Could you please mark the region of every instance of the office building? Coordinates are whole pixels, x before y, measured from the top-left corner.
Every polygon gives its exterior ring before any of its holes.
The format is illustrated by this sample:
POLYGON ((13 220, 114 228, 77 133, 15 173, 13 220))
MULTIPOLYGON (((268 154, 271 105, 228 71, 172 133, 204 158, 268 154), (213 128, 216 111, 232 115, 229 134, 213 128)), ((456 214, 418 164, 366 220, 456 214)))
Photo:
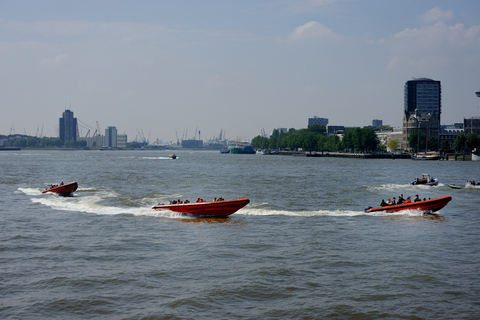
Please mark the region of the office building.
POLYGON ((313 125, 320 125, 327 126, 328 124, 328 119, 326 118, 321 118, 314 116, 314 118, 308 118, 308 126, 313 125))
POLYGON ((127 148, 127 135, 125 134, 118 134, 117 137, 117 147, 122 149, 127 148))
POLYGON ((408 142, 408 138, 412 132, 417 131, 423 132, 426 136, 427 140, 433 138, 439 143, 441 108, 441 82, 426 78, 417 78, 412 80, 407 81, 404 86, 404 107, 403 130, 403 140, 402 144, 406 149, 411 150, 408 142))
POLYGON ((104 140, 105 145, 103 146, 110 148, 117 148, 117 130, 115 126, 110 126, 105 129, 105 142, 104 140))
POLYGON ((374 119, 373 121, 372 119, 372 128, 375 129, 378 127, 383 125, 383 120, 374 119))
POLYGON ((62 116, 63 117, 59 119, 59 136, 60 140, 64 143, 67 141, 71 141, 75 143, 76 142, 77 134, 77 120, 74 116, 73 112, 67 109, 63 112, 62 116))
POLYGON ((404 88, 404 109, 407 114, 407 119, 416 112, 418 114, 431 114, 436 113, 440 122, 441 110, 441 83, 442 82, 426 78, 417 78, 406 82, 404 88))

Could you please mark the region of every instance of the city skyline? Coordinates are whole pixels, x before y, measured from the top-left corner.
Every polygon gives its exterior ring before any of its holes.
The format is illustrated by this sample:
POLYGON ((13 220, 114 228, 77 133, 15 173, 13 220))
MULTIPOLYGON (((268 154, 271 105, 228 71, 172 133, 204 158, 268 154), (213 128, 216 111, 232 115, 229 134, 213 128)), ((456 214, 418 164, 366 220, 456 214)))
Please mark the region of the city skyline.
POLYGON ((480 30, 478 1, 388 1, 321 0, 313 1, 249 1, 233 2, 211 1, 197 2, 139 1, 134 3, 120 0, 113 5, 107 1, 73 1, 67 2, 26 0, 21 2, 10 1, 0 3, 0 65, 2 69, 0 134, 18 133, 36 136, 41 129, 44 136, 58 136, 58 116, 66 109, 71 109, 79 120, 80 136, 86 136, 85 124, 92 128, 116 126, 119 134, 127 134, 132 141, 140 130, 153 140, 175 141, 184 135, 191 140, 200 129, 204 140, 218 136, 221 130, 226 131, 226 138, 247 140, 278 127, 303 128, 307 126, 307 119, 316 116, 329 119, 330 125, 367 126, 375 119, 382 119, 384 124, 401 128, 403 116, 403 85, 412 78, 430 78, 442 82, 442 124, 452 124, 480 114, 480 99, 474 95, 480 88, 480 30))

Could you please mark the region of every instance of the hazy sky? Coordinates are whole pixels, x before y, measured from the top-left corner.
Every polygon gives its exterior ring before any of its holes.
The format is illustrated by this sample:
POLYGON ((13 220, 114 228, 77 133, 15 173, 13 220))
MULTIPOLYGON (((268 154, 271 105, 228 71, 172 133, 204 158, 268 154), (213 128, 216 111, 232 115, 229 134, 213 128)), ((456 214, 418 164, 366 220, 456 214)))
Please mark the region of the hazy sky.
POLYGON ((141 132, 152 141, 157 138, 176 142, 176 134, 192 139, 198 129, 203 140, 218 136, 222 128, 230 139, 251 139, 265 130, 268 134, 276 127, 305 128, 309 117, 327 117, 331 125, 362 126, 371 125, 373 119, 382 119, 385 125, 401 126, 403 114, 403 87, 406 81, 416 77, 428 77, 442 82, 442 124, 462 122, 464 117, 480 116, 480 99, 473 93, 480 88, 480 0, 307 0, 303 1, 277 0, 207 0, 203 1, 117 0, 0 0, 0 134, 19 133, 39 135, 43 126, 43 136, 57 136, 58 120, 66 108, 72 110, 79 121, 81 135, 86 136, 87 126, 95 128, 97 120, 103 133, 107 126, 116 126, 119 133, 126 133, 130 142, 141 132))

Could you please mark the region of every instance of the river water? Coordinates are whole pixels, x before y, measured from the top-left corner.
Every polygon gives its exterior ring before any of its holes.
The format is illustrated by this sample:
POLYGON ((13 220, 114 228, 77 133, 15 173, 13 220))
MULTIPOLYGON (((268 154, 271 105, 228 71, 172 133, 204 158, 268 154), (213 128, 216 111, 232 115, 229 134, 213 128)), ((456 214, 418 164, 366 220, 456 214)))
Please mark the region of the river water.
POLYGON ((447 184, 464 185, 466 180, 480 180, 480 163, 473 162, 319 158, 285 156, 233 155, 204 151, 176 151, 177 160, 168 159, 169 151, 0 151, 0 319, 376 319, 478 319, 480 314, 480 188, 450 189, 447 184), (249 197, 250 204, 226 219, 198 219, 150 209, 153 205, 175 199, 198 199, 249 197), (451 195, 454 199, 436 215, 423 215, 419 212, 364 214, 365 206, 378 206, 381 200, 400 195, 413 196, 418 193, 423 199, 451 195), (80 184, 72 198, 41 193, 47 184, 75 181, 80 184), (409 182, 425 172, 441 180, 437 187, 411 186, 409 182))

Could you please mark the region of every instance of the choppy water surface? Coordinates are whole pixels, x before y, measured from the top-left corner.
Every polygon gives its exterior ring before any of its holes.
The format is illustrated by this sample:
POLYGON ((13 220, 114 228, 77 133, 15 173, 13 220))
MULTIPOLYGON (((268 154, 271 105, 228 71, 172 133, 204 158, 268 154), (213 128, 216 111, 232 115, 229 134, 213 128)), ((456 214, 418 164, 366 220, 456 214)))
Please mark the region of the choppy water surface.
POLYGON ((453 191, 446 184, 463 185, 467 179, 480 181, 480 162, 417 162, 409 160, 379 160, 241 155, 223 155, 216 152, 180 151, 176 160, 168 159, 168 151, 34 151, 0 152, 0 318, 5 319, 158 319, 310 319, 436 319, 475 319, 480 317, 480 187, 453 191), (227 219, 197 219, 151 210, 153 205, 175 199, 211 199, 222 196, 226 199, 249 197, 252 203, 227 219), (412 196, 417 193, 424 199, 452 195, 453 199, 438 215, 423 216, 420 212, 364 214, 365 206, 377 206, 381 200, 402 194, 412 196), (72 198, 41 193, 45 185, 78 180, 79 188, 72 198), (408 182, 426 172, 441 180, 438 187, 411 186, 408 182))

